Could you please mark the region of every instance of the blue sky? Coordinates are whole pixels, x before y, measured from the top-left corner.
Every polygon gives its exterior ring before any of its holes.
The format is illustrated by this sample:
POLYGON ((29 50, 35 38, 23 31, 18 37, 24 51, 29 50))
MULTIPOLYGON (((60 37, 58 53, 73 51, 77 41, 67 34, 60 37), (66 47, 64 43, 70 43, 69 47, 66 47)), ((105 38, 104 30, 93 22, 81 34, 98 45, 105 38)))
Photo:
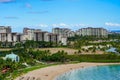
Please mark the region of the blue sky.
POLYGON ((22 29, 25 27, 36 28, 44 30, 49 31, 54 27, 62 27, 69 28, 75 30, 85 27, 90 27, 88 26, 95 27, 101 27, 105 28, 109 30, 115 30, 120 29, 120 0, 0 0, 0 25, 7 26, 11 26, 14 32, 22 32, 22 29))

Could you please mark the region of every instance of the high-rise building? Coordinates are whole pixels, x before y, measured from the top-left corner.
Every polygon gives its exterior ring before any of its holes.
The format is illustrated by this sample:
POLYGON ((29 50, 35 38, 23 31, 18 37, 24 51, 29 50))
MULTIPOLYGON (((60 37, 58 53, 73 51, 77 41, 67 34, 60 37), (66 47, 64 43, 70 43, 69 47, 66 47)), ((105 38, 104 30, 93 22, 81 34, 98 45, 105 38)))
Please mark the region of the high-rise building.
POLYGON ((9 33, 11 33, 11 27, 9 26, 0 26, 0 40, 1 42, 5 42, 8 41, 8 37, 7 39, 9 33))
POLYGON ((24 28, 23 30, 23 34, 26 35, 27 35, 27 39, 30 40, 34 40, 35 32, 41 32, 41 30, 39 29, 34 29, 28 28, 24 28))
POLYGON ((77 31, 76 32, 77 35, 82 36, 89 36, 102 37, 108 37, 108 31, 106 29, 102 28, 97 28, 87 27, 89 28, 84 28, 80 29, 77 31))
POLYGON ((0 26, 0 33, 11 33, 11 27, 9 26, 0 26))
POLYGON ((49 42, 53 42, 58 43, 59 41, 59 35, 57 34, 49 33, 48 36, 49 42))
POLYGON ((35 32, 34 35, 34 40, 37 41, 45 41, 45 37, 47 37, 45 34, 49 32, 41 31, 39 32, 35 32))
POLYGON ((68 37, 72 37, 76 35, 74 34, 81 36, 90 36, 103 37, 107 37, 108 35, 108 31, 106 29, 102 28, 93 28, 91 27, 79 29, 79 30, 75 32, 70 30, 71 29, 65 28, 54 28, 52 29, 52 33, 46 32, 47 31, 42 31, 39 29, 24 28, 23 31, 23 33, 22 34, 14 32, 15 33, 11 32, 11 30, 10 26, 0 26, 0 42, 4 43, 3 44, 3 45, 7 45, 9 43, 10 45, 14 45, 18 42, 25 42, 27 40, 41 41, 52 42, 58 43, 59 42, 63 43, 63 45, 67 45, 67 39, 68 37))
POLYGON ((63 37, 71 37, 75 35, 74 31, 71 31, 71 29, 65 28, 53 28, 52 31, 52 33, 57 34, 63 37))

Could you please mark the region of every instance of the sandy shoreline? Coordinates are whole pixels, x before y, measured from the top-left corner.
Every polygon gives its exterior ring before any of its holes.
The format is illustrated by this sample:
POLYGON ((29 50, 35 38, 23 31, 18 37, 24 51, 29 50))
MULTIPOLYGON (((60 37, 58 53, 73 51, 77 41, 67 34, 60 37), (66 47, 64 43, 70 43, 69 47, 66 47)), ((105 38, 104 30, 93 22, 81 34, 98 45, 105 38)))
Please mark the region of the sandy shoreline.
POLYGON ((107 65, 120 64, 120 63, 77 63, 75 64, 66 64, 54 66, 50 66, 50 67, 43 68, 36 70, 30 72, 26 74, 21 76, 14 80, 20 80, 20 79, 20 78, 24 77, 24 79, 21 79, 21 80, 28 80, 26 79, 25 78, 29 78, 27 77, 32 78, 36 78, 33 80, 38 80, 36 79, 41 80, 54 80, 55 77, 68 71, 76 69, 81 69, 87 67, 94 66, 107 65))

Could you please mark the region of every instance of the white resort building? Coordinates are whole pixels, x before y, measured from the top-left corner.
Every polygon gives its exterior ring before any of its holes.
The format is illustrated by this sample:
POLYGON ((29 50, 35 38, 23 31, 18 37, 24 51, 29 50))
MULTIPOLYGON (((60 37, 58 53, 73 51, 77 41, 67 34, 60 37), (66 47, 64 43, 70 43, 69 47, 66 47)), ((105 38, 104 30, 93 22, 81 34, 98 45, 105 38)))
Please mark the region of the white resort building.
POLYGON ((10 30, 12 30, 10 26, 0 26, 0 42, 2 42, 2 46, 6 45, 11 46, 9 45, 14 45, 18 42, 25 42, 26 40, 41 41, 52 42, 57 43, 61 42, 63 45, 67 45, 67 38, 70 37, 74 37, 75 35, 84 36, 92 36, 103 37, 107 37, 108 35, 108 33, 106 29, 100 28, 90 28, 92 27, 84 28, 80 29, 75 32, 73 31, 70 30, 72 29, 64 28, 54 28, 52 29, 52 33, 45 31, 40 30, 42 29, 37 29, 25 28, 23 29, 23 33, 10 32, 12 31, 10 30))
POLYGON ((76 34, 80 36, 89 36, 102 37, 108 37, 108 31, 106 29, 102 28, 95 28, 90 27, 86 28, 82 28, 76 31, 76 34))

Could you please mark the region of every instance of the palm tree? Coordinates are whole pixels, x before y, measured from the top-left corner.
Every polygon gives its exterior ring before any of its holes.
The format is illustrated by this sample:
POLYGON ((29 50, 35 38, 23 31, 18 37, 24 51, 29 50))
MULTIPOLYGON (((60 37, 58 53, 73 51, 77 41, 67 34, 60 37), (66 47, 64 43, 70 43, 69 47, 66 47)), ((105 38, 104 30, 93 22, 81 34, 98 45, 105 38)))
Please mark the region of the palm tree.
POLYGON ((80 55, 82 53, 80 49, 78 51, 78 55, 80 55))

